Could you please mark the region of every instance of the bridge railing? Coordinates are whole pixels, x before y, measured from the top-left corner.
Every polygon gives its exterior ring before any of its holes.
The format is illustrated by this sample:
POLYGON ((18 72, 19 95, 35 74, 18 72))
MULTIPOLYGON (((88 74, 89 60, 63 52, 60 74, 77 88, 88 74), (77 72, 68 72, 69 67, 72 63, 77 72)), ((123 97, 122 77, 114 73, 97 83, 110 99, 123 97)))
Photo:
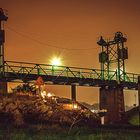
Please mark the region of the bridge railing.
MULTIPOLYGON (((118 81, 118 76, 116 71, 109 71, 109 75, 102 76, 102 71, 98 69, 97 69, 79 68, 75 67, 57 66, 44 64, 26 63, 24 62, 6 61, 4 67, 5 73, 12 73, 13 77, 21 79, 23 79, 29 76, 30 75, 41 75, 59 77, 64 77, 71 78, 69 77, 82 78, 88 78, 104 80, 114 80, 118 81)), ((122 76, 126 76, 125 77, 125 81, 130 82, 137 82, 138 80, 138 74, 128 73, 126 73, 122 76)), ((123 82, 124 78, 121 79, 123 82)))
MULTIPOLYGON (((73 77, 82 78, 86 78, 101 79, 101 70, 97 69, 80 68, 74 67, 58 66, 42 64, 29 63, 19 62, 10 61, 6 61, 4 67, 6 73, 11 72, 15 74, 15 75, 20 74, 29 74, 46 75, 58 76, 73 77)), ((116 80, 116 74, 113 70, 111 75, 110 79, 112 79, 116 80)))
POLYGON ((140 76, 139 74, 129 73, 124 73, 125 81, 127 82, 138 83, 138 76, 140 76))

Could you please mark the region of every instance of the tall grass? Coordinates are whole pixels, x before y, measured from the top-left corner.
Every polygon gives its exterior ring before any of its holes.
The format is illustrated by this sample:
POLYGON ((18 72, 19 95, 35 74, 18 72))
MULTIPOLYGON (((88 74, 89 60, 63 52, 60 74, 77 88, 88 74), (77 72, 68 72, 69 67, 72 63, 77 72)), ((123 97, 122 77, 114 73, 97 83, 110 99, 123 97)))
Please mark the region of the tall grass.
POLYGON ((20 133, 12 133, 10 134, 0 135, 0 140, 139 140, 139 136, 132 135, 128 134, 126 134, 128 135, 124 134, 117 135, 113 133, 99 134, 101 133, 95 134, 84 135, 74 136, 64 136, 54 135, 42 134, 44 135, 40 134, 34 134, 34 135, 32 134, 28 135, 30 134, 20 133))
POLYGON ((129 122, 131 123, 129 124, 135 125, 139 125, 139 115, 137 114, 135 115, 134 115, 130 118, 129 122))
POLYGON ((138 131, 134 132, 130 132, 129 130, 129 133, 124 131, 118 130, 108 130, 104 129, 104 130, 99 128, 94 130, 93 129, 83 128, 78 128, 78 127, 73 129, 70 135, 67 134, 68 130, 67 128, 61 128, 59 129, 54 126, 49 129, 42 126, 37 126, 39 127, 22 128, 4 127, 0 127, 0 140, 138 140, 140 139, 140 135, 138 131))

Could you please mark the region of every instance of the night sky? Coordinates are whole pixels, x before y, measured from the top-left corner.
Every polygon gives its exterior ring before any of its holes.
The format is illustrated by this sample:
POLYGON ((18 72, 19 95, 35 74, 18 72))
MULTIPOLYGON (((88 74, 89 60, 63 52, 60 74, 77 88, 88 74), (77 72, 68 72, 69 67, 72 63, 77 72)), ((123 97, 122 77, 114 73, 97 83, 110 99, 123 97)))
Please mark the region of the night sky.
MULTIPOLYGON (((106 38, 113 38, 116 31, 120 31, 127 35, 128 40, 126 44, 128 48, 129 52, 129 58, 126 62, 126 71, 136 73, 140 73, 140 62, 139 64, 140 56, 139 58, 140 50, 140 0, 0 0, 0 7, 7 10, 7 12, 9 19, 5 25, 6 35, 5 52, 5 56, 6 60, 24 61, 27 62, 43 63, 50 64, 50 59, 54 56, 60 56, 63 62, 63 65, 70 66, 82 67, 95 68, 100 68, 100 65, 98 61, 98 53, 100 52, 100 48, 96 43, 100 35, 102 35, 106 38)), ((87 102, 92 103, 98 102, 98 88, 77 87, 78 96, 78 100, 87 102)), ((55 94, 67 97, 70 97, 70 86, 48 86, 48 91, 54 92, 55 94)), ((134 104, 134 91, 129 92, 129 94, 127 90, 125 93, 126 98, 125 102, 129 105, 134 104)))

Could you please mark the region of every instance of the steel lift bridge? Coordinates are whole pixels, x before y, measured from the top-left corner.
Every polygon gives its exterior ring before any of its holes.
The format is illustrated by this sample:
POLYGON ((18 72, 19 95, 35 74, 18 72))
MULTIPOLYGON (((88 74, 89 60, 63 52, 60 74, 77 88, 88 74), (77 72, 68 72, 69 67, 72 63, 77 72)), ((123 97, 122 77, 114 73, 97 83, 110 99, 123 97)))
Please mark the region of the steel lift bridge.
POLYGON ((128 49, 124 46, 127 39, 121 32, 116 32, 114 38, 111 40, 104 40, 102 36, 97 43, 101 48, 101 51, 99 55, 99 61, 101 65, 101 69, 97 69, 81 68, 76 67, 58 66, 43 64, 27 63, 23 62, 5 61, 4 58, 4 45, 5 39, 4 30, 2 26, 5 21, 9 18, 4 13, 3 9, 0 9, 0 93, 4 93, 7 92, 7 82, 35 82, 38 77, 41 76, 45 83, 63 85, 71 85, 71 94, 72 100, 76 100, 76 85, 82 86, 99 87, 100 91, 100 109, 107 109, 106 122, 113 123, 123 121, 125 117, 124 100, 123 89, 131 89, 138 90, 138 74, 130 73, 125 72, 125 60, 128 59, 128 49))

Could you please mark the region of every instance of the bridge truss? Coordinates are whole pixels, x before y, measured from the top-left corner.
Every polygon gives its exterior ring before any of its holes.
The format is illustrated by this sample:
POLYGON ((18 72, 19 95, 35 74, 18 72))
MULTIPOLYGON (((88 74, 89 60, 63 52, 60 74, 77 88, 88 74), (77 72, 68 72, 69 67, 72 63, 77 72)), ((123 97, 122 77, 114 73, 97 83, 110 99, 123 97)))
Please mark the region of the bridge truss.
POLYGON ((93 86, 98 87, 107 86, 116 87, 118 84, 127 89, 136 89, 137 91, 138 85, 138 74, 129 73, 125 73, 125 81, 123 78, 121 79, 116 71, 110 71, 109 73, 109 77, 108 75, 102 79, 102 70, 96 69, 83 68, 73 67, 62 66, 58 66, 43 64, 28 63, 22 62, 9 61, 5 61, 4 64, 3 68, 0 69, 0 78, 2 81, 11 82, 35 82, 38 76, 41 76, 45 82, 46 83, 50 84, 69 85, 76 84, 74 85, 87 86, 93 86))

